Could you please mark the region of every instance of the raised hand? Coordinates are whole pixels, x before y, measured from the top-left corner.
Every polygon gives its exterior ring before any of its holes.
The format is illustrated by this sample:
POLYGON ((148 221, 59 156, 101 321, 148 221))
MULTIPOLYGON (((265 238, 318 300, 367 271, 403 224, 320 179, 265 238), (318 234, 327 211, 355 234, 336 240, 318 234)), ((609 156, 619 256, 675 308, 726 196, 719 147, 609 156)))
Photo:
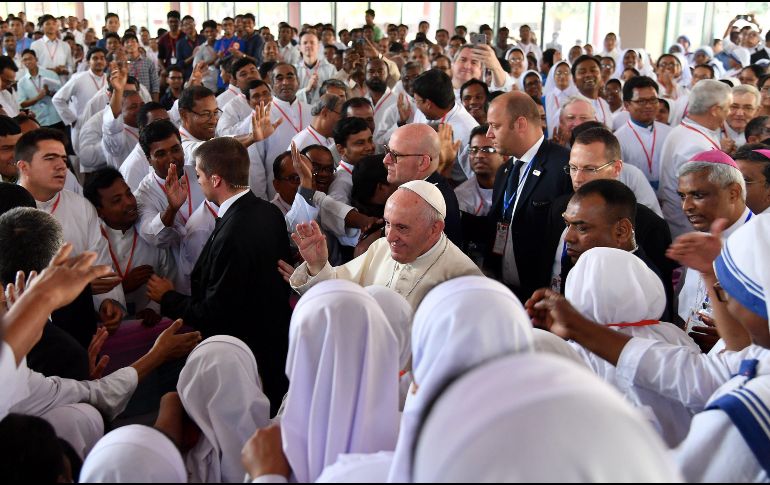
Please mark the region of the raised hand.
POLYGON ((93 336, 88 348, 89 368, 89 380, 101 379, 103 372, 110 360, 109 356, 103 356, 97 361, 98 356, 109 334, 108 330, 104 327, 99 327, 93 336))
POLYGON ((192 332, 181 334, 177 334, 178 330, 182 327, 183 321, 178 319, 158 336, 150 352, 156 353, 164 361, 183 357, 190 353, 193 349, 201 340, 201 336, 200 332, 192 332))
POLYGON ((281 430, 279 424, 274 424, 257 430, 251 438, 247 441, 243 447, 241 457, 243 466, 252 479, 267 475, 279 475, 288 478, 290 474, 290 467, 282 448, 281 430))
POLYGON ((291 141, 291 150, 293 166, 300 178, 300 186, 307 189, 312 190, 313 186, 312 163, 307 157, 301 155, 294 141, 291 141))
POLYGON ((278 270, 281 275, 288 284, 295 268, 290 264, 282 260, 278 260, 278 270))
POLYGON ((251 132, 253 141, 258 142, 268 138, 273 134, 278 126, 282 123, 283 119, 279 118, 274 124, 270 121, 271 103, 265 104, 262 100, 259 105, 255 109, 251 119, 252 121, 252 130, 251 132))
POLYGON ((307 91, 309 92, 314 91, 318 83, 319 79, 318 75, 315 71, 311 76, 308 83, 307 87, 307 91))
POLYGON ((459 140, 455 142, 453 138, 453 129, 450 124, 442 123, 439 126, 438 133, 441 145, 440 146, 440 160, 438 169, 439 173, 445 176, 451 173, 452 168, 457 157, 458 151, 461 145, 461 141, 459 140))
POLYGON ((116 61, 112 61, 110 64, 110 78, 109 80, 114 90, 121 91, 125 90, 126 85, 128 80, 128 70, 124 63, 116 61))
POLYGON ((399 122, 402 124, 407 122, 411 118, 412 114, 411 104, 408 101, 404 93, 399 93, 398 98, 397 104, 397 108, 399 113, 399 122))
POLYGON ((318 274, 328 261, 328 250, 326 242, 326 238, 316 221, 313 220, 309 223, 298 224, 296 230, 291 236, 298 248, 300 253, 307 263, 308 273, 312 276, 318 274))
POLYGON ((207 66, 205 62, 199 62, 194 68, 188 83, 189 86, 201 86, 204 75, 207 70, 207 66))
POLYGON ((186 177, 178 177, 176 165, 172 163, 169 167, 165 183, 166 194, 168 203, 173 209, 178 210, 185 202, 187 198, 187 182, 186 177))
POLYGON ((694 269, 700 273, 709 274, 713 273, 713 263, 718 256, 722 248, 721 234, 727 227, 730 223, 725 219, 718 219, 711 225, 711 233, 697 232, 691 232, 678 237, 669 248, 666 252, 666 256, 684 266, 694 269))

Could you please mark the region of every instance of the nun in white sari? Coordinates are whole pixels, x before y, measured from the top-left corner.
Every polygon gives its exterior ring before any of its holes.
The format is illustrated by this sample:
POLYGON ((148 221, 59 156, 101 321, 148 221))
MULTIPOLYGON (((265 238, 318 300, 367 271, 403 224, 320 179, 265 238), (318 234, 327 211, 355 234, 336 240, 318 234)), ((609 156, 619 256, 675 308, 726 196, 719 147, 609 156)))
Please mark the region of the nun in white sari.
POLYGON ((565 360, 550 355, 520 354, 506 356, 481 364, 453 382, 436 400, 420 427, 414 454, 414 472, 408 477, 414 482, 595 482, 678 482, 681 478, 662 441, 632 407, 625 403, 619 394, 588 371, 565 360))
POLYGON ((318 283, 302 296, 292 316, 286 370, 290 385, 281 422, 283 449, 292 470, 293 480, 300 482, 314 482, 325 468, 336 462, 341 453, 374 453, 394 450, 398 433, 398 397, 399 345, 388 320, 376 301, 357 284, 341 280, 331 280, 318 283))
MULTIPOLYGON (((585 252, 568 275, 565 287, 565 296, 572 305, 587 318, 630 336, 650 339, 689 348, 696 352, 699 348, 688 335, 671 323, 658 321, 665 309, 666 295, 659 277, 640 259, 632 253, 615 248, 597 247, 585 252)), ((639 408, 649 408, 652 412, 652 418, 670 448, 678 445, 686 436, 692 415, 681 403, 640 387, 632 386, 624 391, 627 399, 639 408)), ((598 375, 611 385, 616 385, 616 367, 572 341, 575 349, 598 375)))
POLYGON ((187 483, 187 474, 182 457, 176 446, 165 434, 151 427, 136 424, 121 427, 105 435, 96 445, 84 462, 79 479, 80 483, 187 483))
POLYGON ((189 356, 179 378, 177 389, 184 408, 188 415, 201 430, 201 435, 197 443, 186 455, 185 461, 191 482, 199 483, 242 482, 245 473, 241 463, 241 448, 257 429, 270 425, 270 404, 262 389, 256 361, 250 349, 239 339, 228 336, 213 336, 198 345, 189 356))
POLYGON ((572 77, 570 64, 566 61, 560 61, 553 66, 550 70, 543 91, 545 99, 545 108, 547 121, 548 135, 548 139, 552 138, 555 128, 559 126, 559 114, 561 107, 571 96, 575 96, 579 94, 572 77))

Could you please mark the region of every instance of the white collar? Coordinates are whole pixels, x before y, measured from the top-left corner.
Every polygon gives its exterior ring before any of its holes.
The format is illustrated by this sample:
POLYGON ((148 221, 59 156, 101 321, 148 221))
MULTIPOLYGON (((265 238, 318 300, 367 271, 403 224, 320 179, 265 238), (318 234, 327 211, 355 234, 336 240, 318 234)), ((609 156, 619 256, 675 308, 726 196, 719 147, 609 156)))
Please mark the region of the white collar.
POLYGON ((739 228, 745 224, 754 216, 750 209, 747 206, 737 221, 728 228, 722 233, 722 240, 723 242, 739 228))
POLYGON ((220 219, 224 216, 227 211, 237 200, 245 195, 250 191, 247 187, 237 194, 232 196, 224 201, 219 207, 218 216, 220 219))
POLYGON ((199 142, 204 141, 198 139, 189 133, 189 131, 182 126, 180 126, 179 129, 180 134, 183 142, 186 141, 199 142))
POLYGON ((527 164, 533 161, 536 155, 545 139, 542 135, 535 144, 520 158, 514 157, 513 156, 514 160, 520 160, 527 164))
POLYGON ((280 105, 282 109, 289 108, 287 109, 292 109, 299 105, 300 101, 299 102, 299 97, 295 97, 295 100, 291 103, 282 100, 277 97, 273 97, 273 104, 276 105, 280 105))

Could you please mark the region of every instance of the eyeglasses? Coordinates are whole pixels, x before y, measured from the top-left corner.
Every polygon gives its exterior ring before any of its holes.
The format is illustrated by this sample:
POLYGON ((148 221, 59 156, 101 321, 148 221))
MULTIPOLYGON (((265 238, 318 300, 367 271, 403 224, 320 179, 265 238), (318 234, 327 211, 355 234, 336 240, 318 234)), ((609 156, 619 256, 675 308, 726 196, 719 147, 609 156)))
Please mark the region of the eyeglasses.
POLYGON ((596 168, 590 167, 584 168, 580 168, 570 164, 564 167, 564 171, 566 174, 573 175, 577 174, 579 172, 584 172, 590 175, 594 175, 605 168, 616 162, 616 160, 613 160, 601 166, 596 168))
POLYGON ((327 166, 314 165, 312 167, 313 170, 312 175, 315 176, 320 174, 321 173, 325 173, 329 175, 333 175, 335 171, 333 165, 327 166))
POLYGON ((425 154, 400 154, 394 151, 387 145, 383 145, 386 156, 392 159, 394 164, 398 164, 398 157, 403 157, 418 156, 420 157, 427 156, 432 163, 432 156, 425 154))
POLYGON ((562 73, 556 72, 558 73, 554 73, 554 77, 559 78, 565 78, 570 76, 570 73, 568 72, 564 73, 563 71, 562 73))
POLYGON ((646 99, 643 99, 631 100, 632 103, 635 103, 642 106, 654 106, 659 104, 659 99, 657 98, 650 98, 646 99))
POLYGON ((293 174, 286 177, 278 177, 277 179, 281 181, 286 181, 290 183, 295 185, 299 185, 301 182, 299 175, 295 174, 293 174))
POLYGON ((674 62, 660 62, 657 67, 667 69, 671 69, 675 68, 678 64, 674 62))
POLYGON ((726 303, 728 302, 728 296, 726 292, 722 287, 720 283, 718 281, 713 285, 713 289, 719 302, 726 303))
POLYGON ((479 152, 487 153, 488 154, 492 154, 497 153, 496 147, 490 146, 478 147, 474 146, 469 148, 469 152, 472 154, 476 154, 479 152))
POLYGON ((212 112, 208 112, 200 113, 190 110, 190 112, 191 112, 197 116, 204 118, 207 120, 211 120, 213 118, 218 118, 222 115, 223 111, 221 109, 217 108, 216 110, 212 112))

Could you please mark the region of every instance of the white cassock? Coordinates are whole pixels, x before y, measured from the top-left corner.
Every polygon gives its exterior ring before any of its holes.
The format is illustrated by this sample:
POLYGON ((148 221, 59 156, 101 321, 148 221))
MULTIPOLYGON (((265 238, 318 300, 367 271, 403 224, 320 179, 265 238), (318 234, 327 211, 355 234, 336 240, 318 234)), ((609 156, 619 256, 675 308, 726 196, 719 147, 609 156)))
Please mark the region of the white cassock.
POLYGON ((428 120, 422 112, 418 108, 415 113, 413 123, 436 124, 441 124, 445 123, 451 125, 453 130, 453 141, 459 141, 461 148, 458 154, 458 161, 453 168, 452 173, 452 179, 456 181, 464 181, 471 172, 468 158, 460 155, 463 153, 463 147, 467 147, 470 142, 470 132, 480 124, 467 111, 461 103, 455 103, 452 109, 439 120, 428 120))
POLYGON ((731 128, 729 124, 726 121, 723 126, 723 137, 729 138, 735 143, 737 148, 739 148, 747 143, 746 139, 745 132, 738 132, 731 128))
POLYGON ((633 165, 624 165, 618 179, 633 191, 638 203, 648 207, 659 216, 663 217, 662 211, 654 190, 641 170, 633 165))
POLYGON ((133 193, 137 190, 141 182, 150 172, 152 168, 141 146, 138 142, 125 159, 119 169, 125 181, 133 193))
POLYGON ((331 150, 335 149, 334 137, 325 137, 310 125, 308 126, 293 137, 286 149, 287 151, 291 150, 291 142, 295 143, 299 151, 301 151, 305 148, 312 145, 321 145, 331 150))
MULTIPOLYGON (((689 332, 693 326, 704 326, 697 313, 705 309, 703 305, 708 306, 707 301, 707 290, 700 274, 697 270, 687 268, 685 274, 684 281, 678 296, 678 315, 683 319, 686 324, 686 331, 689 332)), ((722 241, 723 245, 735 231, 755 217, 749 209, 745 208, 739 219, 722 233, 722 241)))
POLYGON ((687 118, 680 125, 673 128, 663 146, 660 159, 660 184, 658 194, 665 220, 669 223, 673 239, 694 229, 682 210, 681 200, 678 194, 678 180, 677 173, 681 165, 688 161, 696 154, 707 150, 720 149, 720 130, 711 130, 687 118))
MULTIPOLYGON (((640 259, 630 252, 612 248, 596 247, 582 254, 568 276, 565 285, 565 296, 581 314, 594 321, 628 336, 645 338, 687 348, 696 353, 700 349, 689 336, 671 323, 658 321, 665 309, 666 295, 659 277, 640 259), (593 291, 595 287, 606 288, 600 298, 593 291), (587 285, 588 280, 597 286, 587 285)), ((675 447, 686 437, 692 415, 680 402, 661 396, 657 393, 638 386, 631 386, 625 389, 625 398, 637 407, 650 413, 650 420, 664 439, 669 447, 675 447)), ((594 372, 611 385, 616 386, 616 367, 573 341, 569 342, 594 372)))
POLYGON ((612 131, 614 132, 621 128, 630 118, 630 113, 623 108, 622 108, 612 114, 612 131))
POLYGON ((640 169, 655 191, 659 187, 661 158, 662 149, 672 129, 667 125, 656 121, 649 127, 642 127, 628 120, 614 133, 620 144, 624 164, 632 165, 640 169))
POLYGON ((389 88, 387 88, 384 94, 380 97, 379 101, 375 104, 370 94, 364 96, 372 102, 373 107, 375 130, 384 122, 384 116, 387 108, 397 105, 398 95, 389 88))
POLYGON ((404 297, 415 309, 428 291, 440 283, 459 276, 482 274, 477 265, 442 234, 438 242, 430 249, 411 263, 401 264, 392 259, 389 244, 385 238, 381 238, 374 242, 365 253, 342 266, 332 267, 328 262, 316 276, 308 275, 307 262, 300 265, 294 272, 290 280, 291 287, 302 294, 318 282, 330 279, 343 279, 355 282, 363 286, 378 285, 389 287, 404 297))
POLYGON ((168 112, 169 116, 169 120, 179 129, 182 125, 181 115, 179 111, 178 100, 177 98, 171 108, 168 112))
MULTIPOLYGON (((399 114, 398 108, 397 104, 385 108, 380 121, 375 123, 375 132, 373 138, 373 140, 377 147, 388 144, 393 132, 398 128, 399 114)), ((414 117, 415 113, 419 111, 416 106, 414 98, 405 93, 404 94, 405 98, 411 107, 412 116, 414 117)))
POLYGON ((290 64, 295 65, 299 63, 301 59, 301 54, 297 46, 293 45, 290 41, 286 46, 279 46, 279 53, 284 62, 290 64))
MULTIPOLYGON (((78 120, 77 125, 82 127, 92 116, 98 112, 100 112, 109 105, 110 99, 106 86, 99 90, 87 103, 83 112, 78 115, 78 120)), ((152 98, 147 88, 140 84, 140 88, 139 93, 145 103, 152 101, 152 98)), ((78 139, 78 145, 74 145, 74 148, 77 153, 80 142, 78 139)))
POLYGON ((127 125, 123 121, 123 114, 115 118, 111 108, 108 106, 103 112, 102 142, 101 145, 108 165, 116 168, 120 167, 139 141, 139 134, 138 129, 127 125))
POLYGON ((613 122, 611 109, 608 104, 603 98, 599 97, 599 98, 590 100, 596 114, 596 120, 600 122, 605 124, 610 129, 612 129, 613 122))
MULTIPOLYGON (((79 142, 76 151, 78 157, 80 173, 90 173, 107 166, 107 161, 105 153, 102 147, 103 112, 96 113, 82 125, 79 131, 79 142)), ((110 110, 109 106, 102 110, 110 110)))
POLYGON ((238 96, 242 96, 240 89, 236 86, 229 84, 226 90, 217 96, 217 104, 219 109, 224 110, 225 106, 233 99, 238 96))
POLYGON ((219 208, 216 204, 205 200, 193 213, 185 226, 185 233, 181 240, 177 261, 177 283, 175 287, 176 291, 186 295, 191 295, 191 284, 190 275, 204 247, 215 227, 215 221, 219 208))
POLYGON ((492 204, 492 197, 493 189, 481 188, 474 174, 464 182, 454 189, 459 205, 460 211, 477 216, 485 216, 488 214, 492 204))
POLYGON ((205 140, 201 140, 195 137, 184 127, 179 127, 182 148, 183 148, 185 166, 195 167, 194 152, 197 148, 205 142, 205 140))
POLYGON ((311 69, 303 62, 298 62, 295 66, 298 74, 299 88, 304 91, 306 97, 306 101, 310 104, 314 103, 318 98, 320 88, 324 81, 333 78, 337 72, 336 68, 322 57, 319 57, 315 65, 311 69), (317 74, 318 78, 315 87, 312 91, 307 91, 310 79, 313 74, 317 74))
MULTIPOLYGON (((83 197, 68 190, 62 190, 49 201, 36 201, 37 208, 49 213, 58 221, 62 228, 64 241, 71 243, 73 247, 71 256, 76 256, 86 251, 91 251, 97 254, 96 264, 113 266, 108 247, 100 232, 99 219, 96 211, 92 204, 83 197)), ((125 299, 121 284, 106 293, 93 296, 95 309, 98 310, 105 299, 113 299, 125 307, 125 299)))
POLYGON ((4 90, 0 90, 0 105, 9 117, 14 117, 18 115, 21 108, 18 100, 17 91, 12 92, 7 89, 2 89, 4 90))
POLYGON ((181 241, 185 234, 185 226, 195 210, 203 201, 204 197, 193 167, 185 165, 184 170, 188 180, 188 194, 184 203, 177 212, 172 227, 166 227, 161 220, 161 214, 169 207, 165 190, 165 179, 158 177, 154 170, 149 173, 141 183, 135 194, 139 208, 139 235, 151 245, 161 248, 171 248, 175 256, 181 241))
POLYGON ((676 100, 668 99, 670 109, 669 120, 669 125, 673 127, 678 126, 683 119, 687 117, 689 105, 689 92, 681 96, 676 100))
MULTIPOLYGON (((53 104, 63 122, 67 125, 71 125, 78 120, 79 114, 83 112, 88 102, 100 91, 105 88, 107 80, 107 75, 96 76, 89 70, 87 71, 73 75, 55 94, 52 99, 53 104)), ((72 130, 76 132, 81 127, 77 124, 72 130)), ((72 138, 76 138, 75 133, 72 138)))
POLYGON ((343 160, 341 160, 336 170, 334 179, 329 188, 328 195, 339 202, 350 205, 353 185, 352 173, 354 169, 353 165, 343 160))
MULTIPOLYGON (((104 222, 100 220, 100 229, 107 244, 114 269, 122 279, 133 269, 147 264, 152 267, 156 275, 166 278, 173 279, 175 266, 168 249, 161 249, 150 245, 139 236, 135 226, 125 232, 108 227, 104 222)), ((160 305, 147 298, 147 285, 143 285, 125 296, 128 315, 134 315, 145 308, 149 308, 160 314, 160 305)))
POLYGON ((74 174, 69 170, 67 170, 65 182, 64 189, 71 191, 79 195, 83 196, 83 191, 82 187, 74 174))
POLYGON ((265 185, 268 196, 265 200, 270 200, 276 193, 272 183, 274 176, 272 168, 274 160, 281 154, 285 152, 293 137, 310 125, 312 119, 311 106, 297 97, 292 103, 285 102, 274 96, 272 103, 270 117, 273 124, 282 118, 282 122, 271 136, 262 142, 256 143, 249 147, 250 158, 254 164, 257 160, 261 160, 265 169, 267 181, 265 185))
POLYGON ((217 124, 216 131, 217 136, 223 136, 239 134, 238 129, 240 124, 251 116, 254 111, 249 105, 243 94, 239 94, 231 99, 222 110, 224 110, 217 124))
POLYGON ((59 78, 62 84, 66 83, 74 71, 75 64, 71 53, 71 49, 68 43, 58 39, 52 40, 46 36, 33 42, 30 47, 36 54, 39 66, 51 70, 55 67, 60 66, 66 67, 70 74, 60 74, 59 78))
MULTIPOLYGON (((272 184, 268 184, 268 175, 273 173, 272 161, 268 161, 266 153, 269 140, 275 136, 275 131, 268 139, 253 143, 247 149, 250 161, 249 174, 249 186, 254 195, 264 200, 269 200, 270 188, 274 192, 272 184)), ((251 117, 246 117, 232 132, 232 136, 236 136, 251 133, 252 127, 252 122, 251 117)))

